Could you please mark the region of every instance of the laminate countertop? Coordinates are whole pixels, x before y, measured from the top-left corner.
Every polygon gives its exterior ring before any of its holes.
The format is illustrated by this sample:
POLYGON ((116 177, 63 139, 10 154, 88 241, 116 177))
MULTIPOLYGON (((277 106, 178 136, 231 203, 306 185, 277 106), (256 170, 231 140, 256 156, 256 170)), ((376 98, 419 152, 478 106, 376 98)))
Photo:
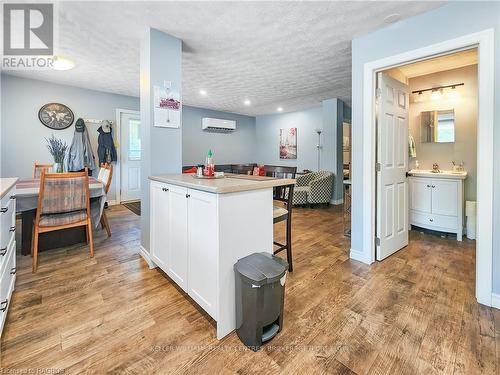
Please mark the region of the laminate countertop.
POLYGON ((174 174, 168 175, 149 176, 150 180, 189 188, 202 191, 218 194, 222 194, 262 189, 270 188, 284 185, 295 184, 295 179, 285 178, 277 178, 260 176, 227 174, 223 178, 211 179, 206 179, 196 178, 194 174, 174 174))
POLYGON ((12 177, 14 178, 0 178, 0 198, 1 200, 10 189, 17 183, 18 179, 17 177, 12 177))

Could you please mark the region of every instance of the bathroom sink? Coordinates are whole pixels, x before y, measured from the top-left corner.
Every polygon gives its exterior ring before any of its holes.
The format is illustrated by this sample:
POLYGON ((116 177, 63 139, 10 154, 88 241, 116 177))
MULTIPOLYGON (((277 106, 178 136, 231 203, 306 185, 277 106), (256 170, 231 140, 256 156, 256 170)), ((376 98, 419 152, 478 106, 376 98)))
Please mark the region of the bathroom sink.
POLYGON ((413 169, 408 172, 410 176, 419 177, 426 177, 455 179, 459 178, 460 179, 465 179, 467 176, 467 172, 463 171, 457 172, 449 170, 440 170, 439 172, 435 172, 432 170, 417 169, 413 169))

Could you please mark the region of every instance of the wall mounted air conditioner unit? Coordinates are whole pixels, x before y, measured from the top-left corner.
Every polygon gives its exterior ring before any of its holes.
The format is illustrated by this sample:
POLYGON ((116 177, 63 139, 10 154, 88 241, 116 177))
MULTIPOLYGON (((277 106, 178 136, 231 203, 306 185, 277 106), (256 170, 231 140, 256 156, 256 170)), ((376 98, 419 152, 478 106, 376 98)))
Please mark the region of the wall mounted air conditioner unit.
POLYGON ((223 119, 209 118, 202 118, 202 130, 208 131, 221 132, 231 132, 235 130, 236 128, 236 121, 223 119))

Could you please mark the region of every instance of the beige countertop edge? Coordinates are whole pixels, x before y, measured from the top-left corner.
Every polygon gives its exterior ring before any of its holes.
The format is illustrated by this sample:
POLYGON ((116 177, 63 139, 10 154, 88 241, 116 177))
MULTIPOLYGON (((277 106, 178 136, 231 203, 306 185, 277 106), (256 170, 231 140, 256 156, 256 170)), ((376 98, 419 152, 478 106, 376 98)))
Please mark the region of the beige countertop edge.
POLYGON ((0 199, 2 199, 8 191, 10 191, 15 184, 17 183, 18 179, 17 177, 14 177, 10 178, 0 178, 0 199))
POLYGON ((149 180, 156 181, 189 188, 212 193, 220 194, 256 190, 270 188, 283 185, 291 184, 295 184, 295 179, 277 179, 261 180, 257 181, 253 180, 246 180, 242 178, 233 178, 227 177, 223 179, 212 179, 208 180, 196 179, 188 174, 183 175, 170 175, 150 176, 149 180))

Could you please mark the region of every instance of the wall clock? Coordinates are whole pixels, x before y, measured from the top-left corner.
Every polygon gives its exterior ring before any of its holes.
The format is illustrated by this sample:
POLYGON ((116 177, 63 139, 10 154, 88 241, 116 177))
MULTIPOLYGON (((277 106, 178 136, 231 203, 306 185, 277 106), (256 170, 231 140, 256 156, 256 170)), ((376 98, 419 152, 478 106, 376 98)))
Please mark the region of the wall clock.
POLYGON ((58 103, 48 103, 40 108, 38 116, 43 125, 47 126, 48 128, 56 130, 60 130, 65 129, 72 125, 74 119, 74 115, 72 111, 65 105, 58 103))

